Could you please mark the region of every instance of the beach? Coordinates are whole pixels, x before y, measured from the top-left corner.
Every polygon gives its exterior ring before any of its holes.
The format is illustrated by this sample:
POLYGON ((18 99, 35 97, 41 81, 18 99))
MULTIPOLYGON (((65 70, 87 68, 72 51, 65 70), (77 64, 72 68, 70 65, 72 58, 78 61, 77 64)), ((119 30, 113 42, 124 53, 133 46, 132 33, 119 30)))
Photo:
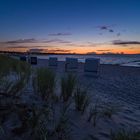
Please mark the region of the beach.
MULTIPOLYGON (((98 95, 104 96, 102 95, 108 96, 108 98, 112 98, 111 100, 114 98, 116 100, 128 103, 129 104, 132 106, 137 106, 139 109, 140 107, 140 69, 139 67, 123 66, 107 64, 101 64, 100 67, 100 75, 98 78, 86 76, 84 73, 84 63, 79 63, 79 64, 77 72, 72 73, 75 74, 81 83, 86 86, 92 88, 90 89, 91 93, 92 91, 98 95)), ((58 77, 61 77, 64 73, 65 75, 65 62, 60 60, 57 67, 53 69, 57 73, 58 77)), ((39 58, 37 67, 48 67, 48 60, 46 59, 40 59, 39 58)))
MULTIPOLYGON (((98 78, 86 76, 84 73, 84 63, 79 63, 78 69, 77 72, 72 73, 77 76, 79 82, 83 87, 87 87, 91 100, 91 102, 95 103, 96 101, 106 103, 111 103, 117 106, 119 106, 120 110, 121 111, 113 116, 115 118, 112 122, 110 121, 106 121, 102 124, 99 124, 99 128, 98 129, 102 131, 102 129, 107 131, 108 129, 108 132, 103 132, 103 136, 99 139, 103 139, 108 136, 110 131, 111 127, 112 129, 116 127, 120 128, 135 129, 140 130, 140 78, 140 67, 123 66, 106 64, 102 64, 100 67, 100 75, 98 78)), ((60 62, 59 61, 58 66, 55 70, 57 74, 57 75, 59 79, 62 75, 66 74, 65 71, 64 66, 65 62, 60 62)), ((49 65, 48 64, 47 60, 40 59, 38 62, 38 66, 36 67, 46 67, 49 65)), ((83 126, 84 130, 85 126, 83 126)))
MULTIPOLYGON (((58 98, 61 94, 60 82, 61 84, 61 78, 70 74, 74 75, 76 77, 78 85, 84 89, 86 89, 90 102, 90 104, 86 111, 82 114, 75 110, 75 106, 73 101, 75 97, 70 98, 69 103, 68 109, 66 114, 70 122, 70 133, 68 129, 66 135, 70 135, 70 139, 75 140, 80 140, 89 139, 93 138, 99 140, 112 140, 111 136, 111 132, 116 132, 120 130, 133 131, 140 131, 140 86, 140 68, 138 67, 123 66, 107 64, 100 64, 100 76, 98 77, 86 76, 84 72, 84 63, 78 63, 78 67, 77 71, 68 73, 69 72, 65 72, 65 61, 59 61, 57 67, 48 67, 48 59, 38 59, 37 65, 31 65, 32 71, 36 71, 39 68, 48 68, 55 73, 56 77, 56 86, 54 92, 58 98), (88 121, 90 108, 96 107, 95 122, 88 121)), ((33 87, 33 79, 32 81, 33 74, 31 74, 30 79, 26 86, 20 95, 20 100, 21 104, 22 104, 28 108, 32 108, 33 105, 40 110, 45 104, 44 100, 41 99, 40 96, 35 94, 33 87)), ((11 130, 16 126, 20 126, 19 120, 17 118, 16 113, 12 113, 7 120, 3 125, 6 135, 0 135, 0 139, 7 139, 12 138, 12 140, 22 140, 35 139, 28 136, 31 134, 27 130, 21 135, 16 136, 12 134, 11 130)), ((56 98, 53 104, 49 100, 49 104, 52 104, 52 106, 57 122, 59 117, 63 111, 64 107, 66 107, 68 103, 63 103, 62 99, 56 98)), ((48 126, 47 130, 51 131, 53 128, 53 122, 51 122, 52 117, 51 116, 50 121, 47 125, 48 126)), ((48 139, 57 140, 59 136, 58 137, 59 133, 48 139)))
POLYGON ((0 0, 0 94, 0 140, 140 140, 140 0, 20 0, 0 0))

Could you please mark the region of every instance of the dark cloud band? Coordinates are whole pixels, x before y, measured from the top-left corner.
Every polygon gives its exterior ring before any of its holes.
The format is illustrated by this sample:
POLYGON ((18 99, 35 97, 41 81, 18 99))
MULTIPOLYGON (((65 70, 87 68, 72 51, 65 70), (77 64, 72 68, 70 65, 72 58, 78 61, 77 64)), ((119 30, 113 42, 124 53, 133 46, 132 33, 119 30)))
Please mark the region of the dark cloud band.
POLYGON ((140 43, 140 41, 126 41, 118 40, 114 40, 112 43, 115 45, 139 45, 140 43))

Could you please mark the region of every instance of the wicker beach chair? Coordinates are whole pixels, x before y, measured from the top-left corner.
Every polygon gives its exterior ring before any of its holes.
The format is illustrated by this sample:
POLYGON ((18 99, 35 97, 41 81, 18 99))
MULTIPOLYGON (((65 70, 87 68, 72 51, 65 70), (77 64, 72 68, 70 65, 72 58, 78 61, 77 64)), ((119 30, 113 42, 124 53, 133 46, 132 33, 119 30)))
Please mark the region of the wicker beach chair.
POLYGON ((58 61, 57 57, 50 57, 48 62, 48 66, 51 67, 57 67, 58 63, 58 61))
POLYGON ((66 58, 65 69, 66 72, 73 72, 77 71, 78 67, 78 59, 76 58, 66 58))
POLYGON ((85 75, 90 76, 99 77, 100 73, 100 59, 94 58, 87 58, 85 61, 84 69, 85 75))
POLYGON ((29 60, 30 62, 30 64, 35 65, 37 65, 37 57, 35 56, 31 56, 29 60))
POLYGON ((27 61, 27 57, 25 56, 20 56, 20 60, 23 61, 27 61))

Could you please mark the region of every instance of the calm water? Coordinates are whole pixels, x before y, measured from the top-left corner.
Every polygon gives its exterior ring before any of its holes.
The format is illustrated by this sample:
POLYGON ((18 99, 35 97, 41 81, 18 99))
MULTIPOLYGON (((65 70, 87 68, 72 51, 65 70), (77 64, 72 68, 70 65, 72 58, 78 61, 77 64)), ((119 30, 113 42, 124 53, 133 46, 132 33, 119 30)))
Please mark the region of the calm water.
POLYGON ((101 62, 101 64, 118 64, 126 66, 135 66, 140 67, 140 55, 38 55, 38 58, 43 59, 48 59, 50 57, 57 57, 59 61, 65 61, 66 56, 67 57, 78 58, 78 61, 81 62, 85 62, 85 59, 88 58, 100 58, 101 62))

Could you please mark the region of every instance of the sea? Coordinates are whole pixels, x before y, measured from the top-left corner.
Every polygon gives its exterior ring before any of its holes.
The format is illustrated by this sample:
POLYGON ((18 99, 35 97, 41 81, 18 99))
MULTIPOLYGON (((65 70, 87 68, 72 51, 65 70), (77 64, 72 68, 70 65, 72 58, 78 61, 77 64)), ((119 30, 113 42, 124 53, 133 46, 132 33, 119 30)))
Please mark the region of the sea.
POLYGON ((120 54, 116 55, 118 54, 113 55, 115 54, 106 54, 102 55, 104 54, 100 55, 93 54, 87 55, 66 55, 62 54, 64 55, 56 54, 58 55, 38 55, 36 56, 40 59, 49 59, 49 57, 57 57, 58 59, 58 61, 65 61, 66 58, 77 58, 79 62, 80 62, 84 63, 86 58, 98 58, 100 59, 100 63, 103 64, 112 64, 116 65, 129 66, 140 67, 140 54, 134 55, 126 55, 122 54, 122 55, 120 54))

